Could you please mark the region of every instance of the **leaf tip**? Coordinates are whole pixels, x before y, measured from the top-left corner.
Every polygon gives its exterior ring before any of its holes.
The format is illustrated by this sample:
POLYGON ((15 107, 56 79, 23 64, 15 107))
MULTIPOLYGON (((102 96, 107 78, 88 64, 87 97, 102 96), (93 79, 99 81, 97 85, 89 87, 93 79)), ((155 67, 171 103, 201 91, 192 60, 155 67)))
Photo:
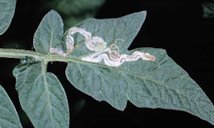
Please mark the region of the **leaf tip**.
POLYGON ((138 17, 141 17, 143 21, 145 20, 147 15, 147 11, 145 9, 144 11, 136 12, 136 15, 138 15, 138 17))

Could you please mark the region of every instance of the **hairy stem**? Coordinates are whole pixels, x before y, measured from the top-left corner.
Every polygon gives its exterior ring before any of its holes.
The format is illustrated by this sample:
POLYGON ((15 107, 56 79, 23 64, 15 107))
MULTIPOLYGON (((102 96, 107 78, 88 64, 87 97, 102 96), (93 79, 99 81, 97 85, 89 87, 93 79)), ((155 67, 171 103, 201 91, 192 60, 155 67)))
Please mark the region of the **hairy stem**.
POLYGON ((31 57, 35 59, 35 60, 42 61, 46 63, 53 61, 65 62, 74 61, 75 61, 75 59, 70 57, 64 57, 60 55, 50 54, 46 55, 38 53, 34 51, 27 50, 11 49, 6 49, 0 48, 0 58, 7 58, 22 59, 26 57, 31 57))
POLYGON ((12 49, 8 49, 0 48, 0 58, 10 58, 21 59, 27 57, 32 57, 36 59, 39 59, 43 57, 38 53, 32 51, 26 50, 12 49))

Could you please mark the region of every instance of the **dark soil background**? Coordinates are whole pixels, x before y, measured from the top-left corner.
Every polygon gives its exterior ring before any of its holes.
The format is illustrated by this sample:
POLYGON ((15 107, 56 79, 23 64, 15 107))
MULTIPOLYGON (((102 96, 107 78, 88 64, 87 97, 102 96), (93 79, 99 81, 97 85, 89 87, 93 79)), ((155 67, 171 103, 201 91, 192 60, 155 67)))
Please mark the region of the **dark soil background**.
MULTIPOLYGON (((186 70, 189 74, 200 86, 205 92, 214 104, 214 101, 214 47, 214 18, 204 19, 202 16, 202 1, 188 0, 132 0, 108 0, 101 8, 96 16, 98 18, 107 18, 118 17, 138 11, 147 10, 147 18, 140 32, 134 41, 130 49, 138 47, 149 47, 162 48, 167 50, 169 56, 173 58, 178 64, 186 70)), ((54 63, 50 65, 49 71, 53 72, 57 75, 64 86, 68 97, 71 113, 71 127, 76 128, 109 128, 120 127, 143 128, 161 127, 168 128, 177 127, 202 128, 211 128, 212 125, 196 117, 184 112, 164 110, 162 109, 154 109, 137 108, 130 103, 128 105, 124 112, 118 111, 105 102, 98 102, 74 88, 66 79, 64 72, 66 64, 60 63, 54 63)), ((32 43, 33 35, 41 19, 48 12, 43 12, 39 11, 41 5, 39 1, 31 0, 18 0, 16 13, 11 26, 7 32, 0 38, 0 46, 2 47, 6 45, 9 47, 21 47, 25 49, 32 49, 32 43), (21 46, 14 46, 17 40, 21 46)), ((20 107, 15 89, 15 79, 12 75, 12 70, 14 66, 18 64, 19 60, 7 59, 0 59, 0 83, 6 90, 10 96, 19 112, 24 127, 29 128, 31 127, 20 107)))

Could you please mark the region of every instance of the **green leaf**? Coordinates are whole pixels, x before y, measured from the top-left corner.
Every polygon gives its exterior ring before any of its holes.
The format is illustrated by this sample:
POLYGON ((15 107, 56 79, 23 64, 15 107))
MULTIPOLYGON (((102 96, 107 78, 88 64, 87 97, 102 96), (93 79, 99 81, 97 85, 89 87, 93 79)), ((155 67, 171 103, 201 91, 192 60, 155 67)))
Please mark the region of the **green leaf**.
MULTIPOLYGON (((84 29, 89 32, 94 36, 98 36, 102 38, 108 43, 107 45, 115 44, 119 47, 121 52, 122 52, 128 48, 132 42, 139 31, 141 27, 145 20, 146 15, 146 11, 141 11, 143 12, 139 12, 124 16, 120 18, 104 19, 96 19, 92 18, 85 20, 76 26, 84 29)), ((78 35, 76 36, 78 37, 74 38, 74 42, 79 42, 73 45, 76 45, 76 47, 72 52, 72 57, 80 57, 80 56, 88 54, 89 52, 85 46, 85 37, 84 39, 82 35, 78 35)))
POLYGON ((42 20, 34 35, 33 44, 36 51, 43 54, 48 54, 51 47, 56 47, 63 48, 62 42, 64 30, 63 26, 63 22, 60 16, 56 11, 53 10, 49 12, 42 20))
POLYGON ((18 115, 14 106, 12 102, 6 92, 1 86, 0 84, 0 128, 22 128, 18 115))
POLYGON ((8 28, 11 22, 14 15, 16 3, 16 0, 0 0, 0 35, 2 35, 8 28))
MULTIPOLYGON (((78 27, 84 28, 89 33, 91 33, 92 37, 97 36, 103 39, 105 41, 97 41, 99 43, 107 42, 107 46, 104 50, 97 52, 92 51, 86 46, 87 42, 82 37, 85 35, 80 33, 74 37, 75 41, 74 48, 70 56, 75 58, 75 60, 69 63, 66 69, 66 75, 71 84, 81 91, 91 96, 98 101, 105 101, 118 110, 124 110, 128 101, 129 101, 138 107, 149 108, 159 108, 185 111, 209 122, 214 125, 214 107, 212 103, 199 86, 191 79, 189 75, 166 54, 165 50, 152 48, 141 48, 130 51, 126 50, 135 37, 145 18, 145 12, 140 12, 117 19, 98 20, 94 19, 87 20, 81 23, 78 27), (114 41, 118 39, 125 40, 123 41, 114 41), (114 44, 114 48, 110 47, 114 44), (140 53, 137 56, 136 53, 140 53)), ((96 46, 96 41, 91 44, 96 46)), ((68 36, 70 36, 68 31, 68 36)))
POLYGON ((187 73, 169 58, 162 50, 154 49, 142 49, 142 51, 148 51, 159 58, 155 63, 140 61, 127 63, 118 68, 114 68, 106 66, 102 64, 96 64, 84 62, 73 62, 69 64, 66 70, 66 75, 69 81, 78 89, 94 98, 99 101, 105 101, 112 105, 115 109, 124 110, 126 106, 128 100, 138 107, 153 108, 159 108, 179 110, 188 112, 205 120, 214 125, 214 108, 212 103, 197 84, 189 77, 187 73))
POLYGON ((29 117, 33 124, 35 128, 68 128, 69 126, 69 110, 67 98, 64 90, 61 84, 55 75, 51 73, 45 72, 41 63, 32 61, 32 62, 25 60, 22 64, 18 65, 14 70, 13 73, 16 78, 16 89, 18 92, 21 105, 24 110, 29 117))

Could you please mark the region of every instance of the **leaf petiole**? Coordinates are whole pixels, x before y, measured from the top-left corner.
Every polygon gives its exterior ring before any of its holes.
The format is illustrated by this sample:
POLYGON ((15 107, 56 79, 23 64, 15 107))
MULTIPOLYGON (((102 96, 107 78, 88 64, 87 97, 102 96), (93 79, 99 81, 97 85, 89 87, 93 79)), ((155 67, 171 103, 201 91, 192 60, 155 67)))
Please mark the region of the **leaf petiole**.
POLYGON ((5 58, 22 59, 28 57, 34 58, 37 61, 42 61, 46 63, 54 61, 63 62, 69 62, 76 61, 75 59, 67 56, 64 56, 52 54, 45 55, 40 53, 38 53, 34 51, 29 50, 11 49, 6 49, 0 48, 0 58, 5 58))

